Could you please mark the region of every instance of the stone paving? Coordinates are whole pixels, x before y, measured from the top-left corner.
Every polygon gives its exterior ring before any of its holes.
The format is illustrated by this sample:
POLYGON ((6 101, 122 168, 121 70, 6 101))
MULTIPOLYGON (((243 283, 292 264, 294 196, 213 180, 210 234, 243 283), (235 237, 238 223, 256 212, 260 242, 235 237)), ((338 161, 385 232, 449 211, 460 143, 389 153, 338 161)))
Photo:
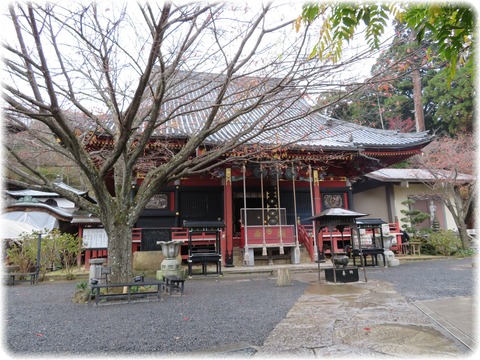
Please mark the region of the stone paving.
MULTIPOLYGON (((336 284, 314 281, 314 274, 309 274, 312 279, 309 287, 290 310, 285 319, 278 324, 261 347, 257 349, 255 357, 297 357, 318 358, 326 356, 341 357, 363 356, 374 357, 405 357, 426 356, 433 357, 458 356, 464 353, 454 341, 435 328, 427 316, 414 306, 408 303, 387 283, 374 280, 345 284, 336 284)), ((302 274, 303 282, 308 274, 302 274)))

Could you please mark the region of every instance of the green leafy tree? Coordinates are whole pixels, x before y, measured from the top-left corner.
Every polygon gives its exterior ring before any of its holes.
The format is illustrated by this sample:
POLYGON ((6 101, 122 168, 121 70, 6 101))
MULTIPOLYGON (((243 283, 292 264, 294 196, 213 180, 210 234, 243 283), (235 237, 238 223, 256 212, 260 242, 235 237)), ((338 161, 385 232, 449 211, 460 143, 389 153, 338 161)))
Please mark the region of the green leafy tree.
POLYGON ((460 132, 473 132, 474 108, 473 104, 474 94, 474 85, 472 73, 467 67, 460 67, 449 86, 447 79, 447 73, 441 70, 445 68, 445 62, 439 61, 432 49, 438 48, 428 37, 424 37, 422 44, 418 44, 412 37, 413 31, 403 24, 397 24, 394 38, 390 46, 381 53, 372 69, 372 73, 379 81, 376 85, 372 84, 367 86, 328 109, 330 115, 365 125, 394 129, 404 132, 408 132, 415 128, 415 123, 412 117, 415 111, 414 103, 416 94, 421 94, 420 100, 422 105, 421 113, 424 118, 425 128, 437 132, 445 132, 452 136, 460 132), (414 70, 418 71, 420 78, 420 90, 415 90, 412 74, 414 70))
POLYGON ((403 222, 402 227, 406 232, 410 234, 414 237, 418 236, 419 231, 416 226, 428 219, 430 215, 420 210, 413 209, 412 205, 416 202, 412 199, 408 199, 400 203, 408 208, 407 209, 403 209, 399 211, 406 217, 399 219, 403 222))
POLYGON ((44 258, 45 264, 52 264, 52 268, 59 264, 63 268, 68 280, 69 279, 74 279, 73 271, 73 267, 76 263, 76 259, 81 250, 79 243, 79 239, 77 236, 67 233, 62 233, 59 229, 54 229, 45 236, 42 242, 42 247, 45 243, 44 258))
POLYGON ((458 65, 467 65, 471 69, 473 65, 474 56, 472 56, 476 28, 475 13, 474 9, 470 6, 463 4, 441 4, 435 3, 421 4, 415 3, 408 6, 403 16, 405 21, 416 33, 416 39, 420 43, 425 36, 429 33, 431 38, 435 40, 438 45, 438 52, 440 59, 447 62, 449 71, 447 77, 448 81, 452 80, 458 65))
POLYGON ((15 243, 11 247, 6 250, 7 262, 10 264, 19 266, 19 272, 26 273, 32 271, 36 264, 36 263, 38 235, 37 231, 32 233, 23 233, 15 243))
MULTIPOLYGON (((353 4, 349 3, 331 3, 327 4, 309 3, 304 5, 302 14, 297 21, 297 30, 302 20, 308 24, 318 19, 323 22, 318 41, 312 50, 311 57, 318 56, 323 59, 328 59, 336 62, 341 58, 344 41, 349 42, 353 39, 356 31, 365 25, 365 38, 371 49, 379 49, 380 40, 389 24, 391 15, 398 21, 407 25, 410 31, 408 41, 417 41, 419 46, 426 37, 431 40, 427 53, 435 51, 439 59, 446 62, 447 80, 448 86, 454 77, 457 70, 457 65, 466 65, 469 71, 473 73, 475 22, 474 9, 468 6, 453 4, 434 4, 403 3, 401 8, 392 3, 379 5, 368 3, 353 4)), ((415 114, 416 131, 425 131, 425 123, 421 96, 422 92, 420 68, 417 63, 424 57, 411 57, 414 61, 409 64, 413 90, 413 102, 415 114)))
POLYGON ((429 117, 431 124, 428 126, 436 132, 449 134, 451 136, 463 133, 473 133, 475 121, 475 91, 473 77, 470 71, 466 67, 459 68, 449 86, 445 72, 436 72, 426 83, 423 94, 423 102, 431 115, 429 117))
POLYGON ((297 21, 297 29, 299 28, 302 20, 307 24, 319 19, 323 20, 322 30, 319 35, 319 39, 312 51, 311 56, 319 56, 323 58, 329 58, 335 61, 340 59, 344 40, 348 42, 352 40, 356 30, 362 26, 366 26, 365 37, 371 48, 378 48, 380 41, 390 21, 391 16, 401 22, 405 22, 415 33, 415 38, 420 45, 427 33, 433 41, 439 45, 438 52, 440 59, 448 63, 448 79, 452 79, 458 65, 468 64, 469 66, 473 65, 473 56, 475 33, 475 10, 467 4, 446 4, 430 3, 424 4, 413 2, 415 3, 403 3, 401 7, 393 3, 382 4, 362 3, 355 4, 347 3, 309 3, 304 5, 302 14, 297 21))
POLYGON ((395 36, 391 44, 386 51, 381 54, 372 70, 372 74, 380 76, 383 81, 389 85, 384 98, 384 112, 392 118, 402 119, 407 121, 413 117, 416 123, 415 127, 417 131, 424 131, 426 127, 425 111, 422 105, 422 89, 424 85, 425 75, 428 71, 437 65, 432 54, 432 50, 427 50, 435 47, 428 37, 419 44, 414 40, 415 34, 410 28, 401 23, 395 24, 395 36))

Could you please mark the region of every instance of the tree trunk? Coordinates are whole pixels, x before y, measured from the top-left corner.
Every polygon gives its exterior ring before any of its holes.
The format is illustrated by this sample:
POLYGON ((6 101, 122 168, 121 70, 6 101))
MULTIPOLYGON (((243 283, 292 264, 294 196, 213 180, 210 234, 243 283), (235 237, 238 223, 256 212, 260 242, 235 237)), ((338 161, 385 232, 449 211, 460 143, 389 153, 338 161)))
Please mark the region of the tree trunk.
POLYGON ((458 228, 459 235, 461 239, 463 249, 467 249, 470 248, 470 239, 467 232, 467 226, 465 221, 466 219, 466 215, 463 198, 460 192, 460 188, 454 186, 454 197, 456 212, 456 217, 454 214, 454 218, 458 228))
POLYGON ((470 238, 467 231, 467 226, 464 224, 462 224, 462 225, 458 227, 459 235, 462 242, 462 248, 465 250, 470 248, 471 247, 470 238))
POLYGON ((422 94, 421 75, 419 69, 414 69, 412 72, 413 94, 413 97, 415 114, 416 132, 420 132, 425 131, 425 126, 423 109, 422 102, 422 94))
POLYGON ((466 218, 466 214, 464 210, 464 204, 460 192, 456 189, 454 185, 451 185, 451 189, 450 192, 446 192, 453 198, 453 203, 450 201, 443 201, 450 212, 454 220, 458 230, 459 236, 461 240, 463 249, 467 249, 470 248, 470 239, 467 232, 467 226, 465 222, 466 218))
POLYGON ((110 282, 130 282, 132 279, 132 226, 125 224, 117 224, 112 221, 107 225, 105 225, 106 230, 109 235, 108 244, 108 264, 111 268, 110 282))

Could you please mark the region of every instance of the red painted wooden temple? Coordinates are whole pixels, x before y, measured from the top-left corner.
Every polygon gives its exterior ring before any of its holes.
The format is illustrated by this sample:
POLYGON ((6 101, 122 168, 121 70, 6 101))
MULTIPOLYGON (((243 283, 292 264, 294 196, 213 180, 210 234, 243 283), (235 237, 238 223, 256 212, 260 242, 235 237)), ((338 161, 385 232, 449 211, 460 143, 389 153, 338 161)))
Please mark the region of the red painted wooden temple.
MULTIPOLYGON (((224 221, 226 227, 222 230, 221 239, 222 263, 227 266, 241 263, 254 266, 256 260, 264 259, 287 258, 293 263, 299 262, 298 249, 305 248, 311 261, 316 260, 317 248, 322 252, 328 254, 332 246, 335 252, 343 251, 344 246, 351 243, 349 230, 343 233, 335 232, 333 246, 329 241, 329 235, 324 228, 318 235, 313 229, 313 223, 303 220, 331 206, 354 210, 351 182, 363 174, 401 161, 419 152, 431 139, 427 136, 398 134, 392 131, 381 131, 358 126, 352 127, 349 123, 350 133, 360 141, 363 136, 369 140, 369 135, 374 139, 371 147, 366 141, 349 150, 321 147, 305 150, 290 147, 280 154, 272 154, 271 160, 238 162, 232 161, 208 173, 181 179, 166 186, 153 197, 136 224, 132 247, 133 251, 144 251, 161 250, 156 242, 162 240, 185 240, 181 253, 183 260, 187 259, 188 230, 182 227, 183 221, 224 221), (381 146, 386 140, 396 140, 396 145, 381 146)), ((397 235, 397 244, 391 248, 397 251, 401 243, 400 230, 397 223, 390 221, 391 232, 397 235)), ((193 236, 198 245, 207 246, 214 241, 201 233, 193 236)), ((90 257, 106 256, 106 250, 87 250, 86 263, 90 257)), ((132 188, 132 192, 143 180, 140 173, 132 188)))
MULTIPOLYGON (((265 145, 265 150, 255 158, 238 158, 234 150, 220 158, 217 167, 201 175, 187 176, 165 186, 151 200, 136 223, 132 247, 133 251, 162 250, 155 242, 170 240, 187 240, 187 230, 183 228, 184 221, 223 221, 225 225, 221 234, 223 265, 230 266, 238 262, 254 265, 256 259, 290 256, 291 262, 298 262, 299 247, 306 248, 312 261, 315 257, 316 246, 325 252, 322 232, 318 237, 311 221, 304 220, 328 208, 334 207, 354 210, 351 183, 365 174, 392 165, 419 153, 433 138, 426 133, 400 133, 396 131, 375 129, 327 117, 317 112, 312 112, 309 104, 300 98, 290 104, 282 103, 269 109, 261 107, 239 117, 242 124, 258 119, 279 120, 282 126, 270 130, 243 146, 254 148, 265 145), (281 116, 288 116, 297 120, 290 122, 282 121, 281 116), (276 139, 275 147, 270 146, 272 139, 276 139), (272 113, 276 117, 268 119, 272 113)), ((181 105, 183 111, 157 129, 145 151, 154 160, 156 148, 165 147, 174 152, 183 147, 189 134, 193 136, 204 120, 194 106, 197 99, 186 90, 181 97, 173 97, 172 101, 185 101, 181 105), (185 103, 193 108, 188 112, 185 103)), ((76 219, 81 226, 83 235, 91 236, 90 246, 85 260, 92 256, 105 256, 106 242, 97 238, 92 229, 96 226, 85 219, 76 219)), ((233 123, 212 135, 205 147, 230 140, 237 126, 233 123)), ((112 140, 108 135, 92 133, 88 140, 91 150, 108 149, 112 140)), ((195 79, 195 88, 214 87, 207 73, 195 79)), ((195 241, 205 247, 210 246, 212 240, 196 232, 195 241)), ((140 169, 131 190, 133 196, 144 178, 140 169)), ((346 231, 340 241, 332 245, 336 251, 345 245, 349 236, 346 231)), ((215 103, 214 91, 200 98, 203 103, 215 103)), ((398 225, 391 224, 392 232, 399 233, 398 225)), ((182 247, 182 256, 186 258, 187 245, 182 247)), ((182 89, 187 89, 186 79, 182 84, 182 89)), ((198 150, 193 156, 201 156, 202 151, 198 150)), ((166 104, 172 109, 177 104, 166 104)), ((395 219, 384 219, 391 223, 395 219)))

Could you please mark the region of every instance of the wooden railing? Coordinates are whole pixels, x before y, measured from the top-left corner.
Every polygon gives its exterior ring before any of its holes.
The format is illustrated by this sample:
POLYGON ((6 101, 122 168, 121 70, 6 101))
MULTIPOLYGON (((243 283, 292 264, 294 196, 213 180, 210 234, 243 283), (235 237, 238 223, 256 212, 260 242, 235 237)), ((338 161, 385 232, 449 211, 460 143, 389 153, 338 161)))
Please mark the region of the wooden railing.
MULTIPOLYGON (((189 238, 188 229, 182 228, 172 228, 171 237, 173 241, 183 241, 188 242, 189 238)), ((199 242, 197 241, 204 242, 214 241, 216 240, 215 235, 210 232, 200 232, 192 234, 192 241, 199 242)), ((221 236, 223 232, 224 231, 221 231, 221 236)))
MULTIPOLYGON (((314 230, 312 225, 298 225, 298 240, 307 250, 310 256, 311 261, 314 261, 314 230)), ((397 244, 392 246, 390 249, 396 251, 400 251, 402 242, 401 237, 401 230, 398 222, 394 223, 389 223, 390 233, 397 236, 397 244)), ((132 252, 139 251, 142 240, 142 228, 132 228, 132 252)), ((85 265, 88 266, 90 258, 107 257, 107 249, 85 250, 85 265)), ((188 230, 184 228, 172 228, 171 235, 172 240, 184 240, 186 247, 188 240, 188 230)), ((215 237, 210 234, 202 233, 192 235, 192 240, 199 244, 207 244, 215 242, 215 237)), ((350 228, 347 227, 342 234, 337 230, 332 233, 332 238, 346 241, 350 240, 350 228)), ((325 228, 319 232, 318 241, 319 241, 318 248, 322 248, 322 239, 326 241, 330 242, 330 232, 325 228)), ((284 233, 285 237, 281 240, 285 244, 294 244, 293 233, 289 230, 284 233)), ((241 236, 234 239, 234 246, 239 246, 243 247, 245 242, 243 226, 241 236)), ((260 246, 263 242, 263 236, 261 241, 253 236, 249 238, 249 244, 260 246)), ((278 246, 279 240, 268 237, 266 239, 267 244, 278 246)), ((283 225, 282 230, 286 229, 287 225, 283 225)), ((221 235, 223 239, 223 231, 221 235)), ((334 250, 339 252, 339 249, 334 250)))
POLYGON ((311 260, 313 263, 315 254, 314 253, 314 242, 313 225, 300 225, 299 223, 298 228, 298 239, 299 243, 303 245, 307 250, 309 254, 311 260))
POLYGON ((295 244, 294 225, 267 225, 263 226, 259 225, 255 225, 251 226, 241 226, 241 236, 242 238, 241 247, 244 247, 248 241, 248 246, 259 247, 263 246, 268 247, 277 247, 281 245, 290 246, 294 246, 295 244), (247 237, 245 233, 245 228, 247 232, 247 237))

